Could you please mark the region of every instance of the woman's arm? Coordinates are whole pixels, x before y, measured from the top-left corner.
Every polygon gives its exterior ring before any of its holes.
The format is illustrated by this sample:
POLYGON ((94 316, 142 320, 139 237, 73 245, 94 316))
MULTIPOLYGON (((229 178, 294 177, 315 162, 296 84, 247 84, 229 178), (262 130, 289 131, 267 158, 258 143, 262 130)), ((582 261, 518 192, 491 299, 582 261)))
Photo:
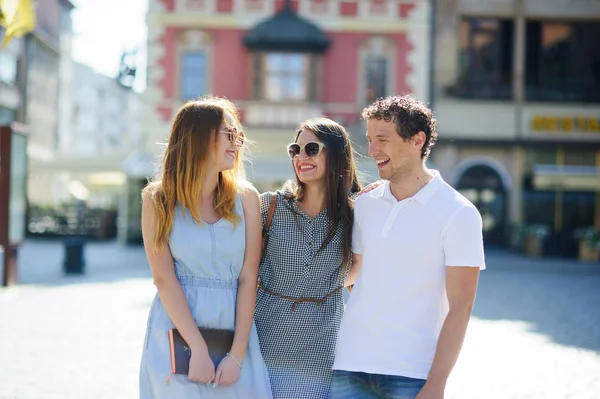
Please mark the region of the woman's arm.
POLYGON ((239 377, 240 370, 247 350, 250 332, 253 323, 256 300, 257 279, 261 248, 261 232, 262 224, 258 192, 251 186, 244 192, 242 201, 245 220, 245 230, 246 244, 242 269, 238 279, 238 293, 237 297, 234 339, 230 353, 221 363, 218 368, 215 382, 220 385, 230 385, 236 382, 239 377))
POLYGON ((206 344, 195 323, 182 288, 175 274, 175 269, 170 250, 167 242, 158 252, 153 249, 153 241, 157 226, 157 220, 152 201, 152 192, 146 191, 143 198, 142 215, 142 234, 146 253, 152 273, 154 283, 157 288, 158 294, 169 317, 184 339, 190 347, 192 354, 192 358, 188 377, 193 381, 208 383, 214 379, 214 365, 210 359, 206 344))
POLYGON ((256 302, 256 291, 258 270, 260 259, 261 235, 261 217, 258 193, 254 187, 249 187, 245 192, 243 196, 243 206, 245 218, 245 225, 246 245, 243 266, 238 279, 238 294, 236 306, 236 317, 235 336, 231 351, 238 361, 242 362, 245 356, 248 344, 248 339, 253 321, 256 302))

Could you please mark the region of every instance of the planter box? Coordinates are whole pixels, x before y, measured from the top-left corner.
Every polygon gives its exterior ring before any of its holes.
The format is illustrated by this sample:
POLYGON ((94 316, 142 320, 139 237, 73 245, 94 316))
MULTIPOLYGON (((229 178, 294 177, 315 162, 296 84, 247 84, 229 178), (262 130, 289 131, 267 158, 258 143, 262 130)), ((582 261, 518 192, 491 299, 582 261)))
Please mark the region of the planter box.
POLYGON ((600 251, 592 246, 589 242, 584 240, 579 240, 579 260, 584 261, 589 261, 594 262, 600 260, 600 251))
POLYGON ((543 256, 543 240, 535 236, 530 235, 525 237, 525 253, 529 256, 538 258, 543 256))

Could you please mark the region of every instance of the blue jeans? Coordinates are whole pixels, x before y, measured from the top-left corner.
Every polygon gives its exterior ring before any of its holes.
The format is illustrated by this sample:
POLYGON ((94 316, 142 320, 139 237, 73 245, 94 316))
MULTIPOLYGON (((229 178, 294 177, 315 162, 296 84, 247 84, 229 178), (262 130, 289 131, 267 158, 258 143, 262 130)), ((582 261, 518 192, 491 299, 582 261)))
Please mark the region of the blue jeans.
POLYGON ((335 369, 331 386, 330 399, 414 399, 425 384, 426 380, 397 376, 373 374, 336 370, 335 369))

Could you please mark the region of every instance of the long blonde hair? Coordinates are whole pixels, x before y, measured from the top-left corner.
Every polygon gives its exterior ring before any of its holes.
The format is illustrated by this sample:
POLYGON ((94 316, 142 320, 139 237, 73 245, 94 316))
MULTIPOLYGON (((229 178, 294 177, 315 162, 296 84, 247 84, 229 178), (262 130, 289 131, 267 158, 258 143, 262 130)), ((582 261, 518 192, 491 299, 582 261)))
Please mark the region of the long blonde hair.
MULTIPOLYGON (((162 167, 155 180, 144 189, 144 193, 149 190, 157 219, 157 227, 153 241, 154 250, 159 250, 168 240, 172 227, 175 208, 178 202, 184 210, 188 210, 195 221, 203 224, 200 213, 200 202, 203 191, 202 183, 206 174, 208 158, 211 151, 216 151, 218 132, 222 123, 226 122, 225 113, 229 112, 238 126, 233 126, 239 129, 239 118, 236 106, 227 99, 215 97, 206 97, 185 103, 175 116, 162 162, 162 167)), ((241 217, 235 211, 235 199, 245 182, 242 148, 237 152, 233 169, 219 172, 217 187, 214 198, 215 212, 236 226, 241 217)))

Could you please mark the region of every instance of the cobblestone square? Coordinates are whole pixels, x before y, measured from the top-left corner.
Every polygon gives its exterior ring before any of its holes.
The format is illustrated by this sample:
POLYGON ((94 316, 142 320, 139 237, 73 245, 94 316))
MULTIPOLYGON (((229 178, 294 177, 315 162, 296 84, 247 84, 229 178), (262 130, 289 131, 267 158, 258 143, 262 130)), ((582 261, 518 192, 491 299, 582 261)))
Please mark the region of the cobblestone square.
MULTIPOLYGON (((122 248, 114 244, 89 244, 86 248, 86 275, 78 277, 63 276, 61 272, 62 248, 57 242, 33 242, 26 243, 20 253, 20 286, 0 290, 0 398, 35 399, 78 399, 85 398, 128 399, 137 397, 137 375, 147 313, 155 291, 142 248, 122 248)), ((563 261, 533 261, 500 252, 490 252, 488 256, 488 269, 482 273, 476 304, 463 351, 448 386, 446 399, 600 399, 600 265, 567 264, 563 261)))

